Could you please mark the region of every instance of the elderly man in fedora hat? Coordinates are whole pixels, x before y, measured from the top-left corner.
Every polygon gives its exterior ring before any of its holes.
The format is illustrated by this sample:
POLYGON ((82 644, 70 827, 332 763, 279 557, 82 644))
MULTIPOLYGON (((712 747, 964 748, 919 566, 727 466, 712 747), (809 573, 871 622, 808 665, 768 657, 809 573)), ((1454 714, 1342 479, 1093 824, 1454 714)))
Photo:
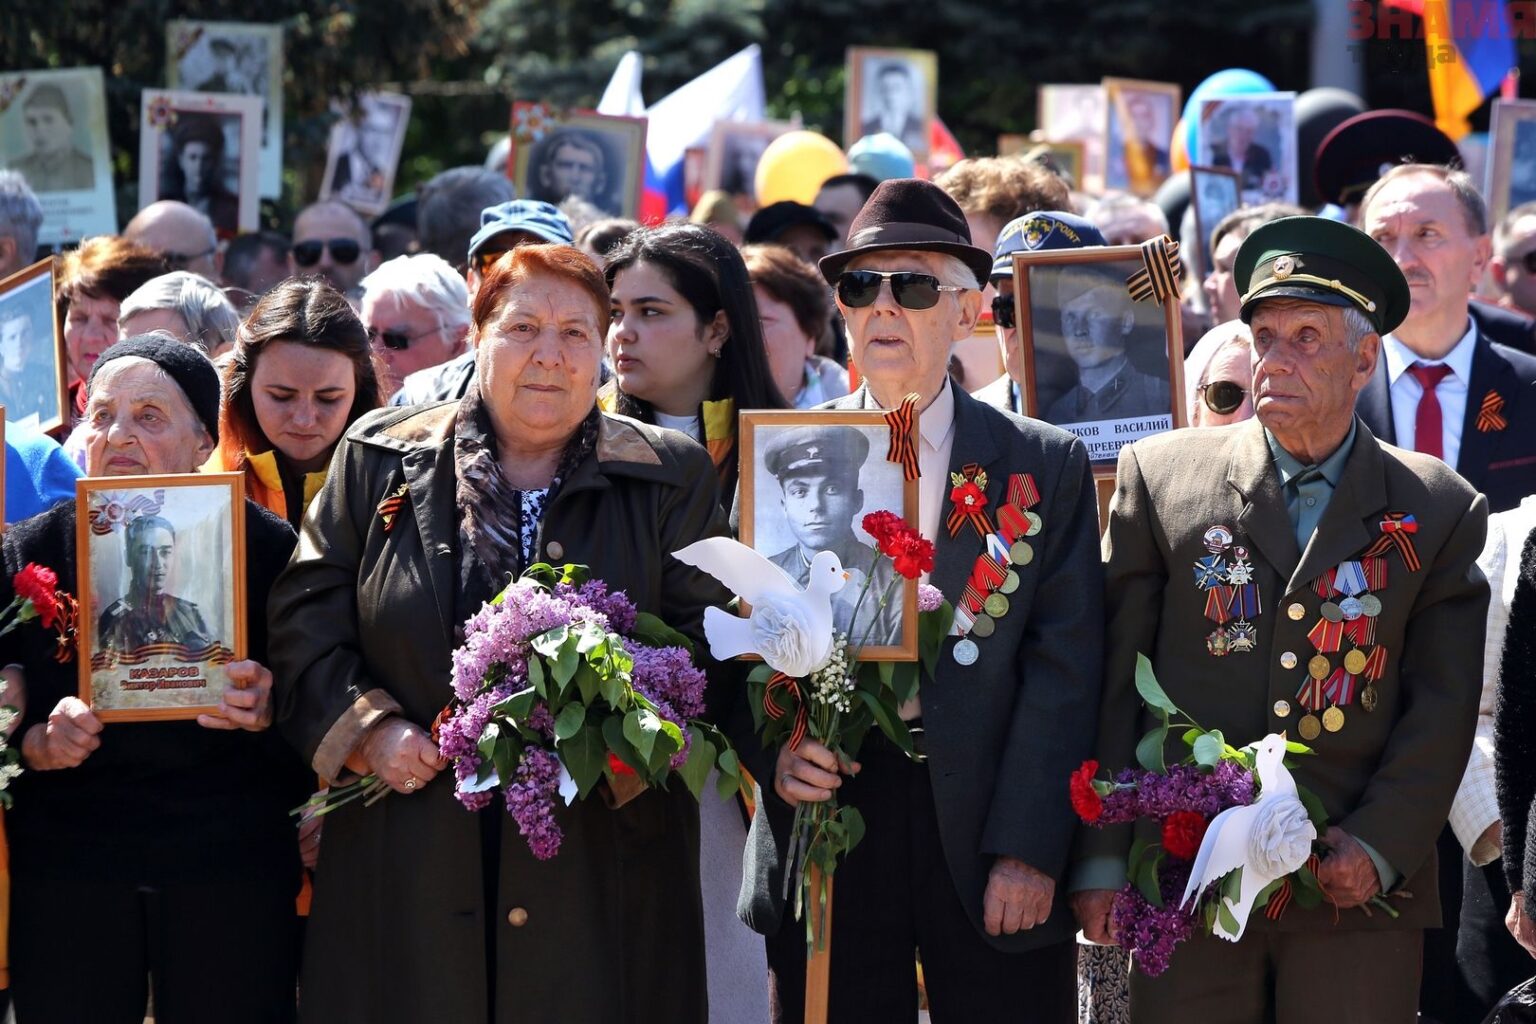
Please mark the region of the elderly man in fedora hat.
POLYGON ((1075 1020, 1074 925, 1055 889, 1066 868, 1073 827, 1063 781, 1091 747, 1100 678, 1102 587, 1095 495, 1085 448, 1070 433, 984 405, 950 384, 946 368, 952 344, 972 334, 993 256, 971 244, 964 214, 942 190, 922 180, 897 179, 881 183, 850 227, 848 248, 819 263, 835 293, 864 386, 829 409, 893 408, 908 394, 918 395, 919 526, 938 548, 931 581, 957 609, 957 626, 915 700, 902 709, 924 758, 911 761, 873 732, 848 766, 814 741, 765 753, 758 771, 765 784, 748 846, 741 916, 768 937, 778 1022, 800 1021, 806 962, 805 928, 783 909, 783 859, 794 805, 831 797, 861 809, 869 831, 837 873, 831 947, 830 1019, 841 1021, 914 1021, 918 1006, 913 953, 920 957, 933 1021, 1068 1022, 1075 1020), (980 525, 945 526, 953 504, 980 497, 993 554, 980 525))
MULTIPOLYGON (((1123 447, 1105 544, 1108 631, 1097 759, 1112 771, 1135 764, 1138 739, 1153 722, 1133 686, 1138 653, 1148 656, 1169 698, 1193 719, 1240 745, 1283 731, 1313 748, 1291 768, 1297 782, 1317 796, 1329 820, 1318 836, 1316 878, 1330 898, 1319 906, 1289 905, 1277 919, 1255 912, 1238 942, 1198 935, 1179 945, 1163 974, 1131 976, 1131 1011, 1138 1024, 1344 1021, 1413 1022, 1417 1017, 1423 929, 1439 925, 1434 848, 1471 748, 1480 690, 1487 583, 1475 564, 1486 531, 1487 501, 1439 459, 1381 444, 1356 412, 1356 397, 1373 377, 1383 337, 1401 323, 1410 305, 1405 277, 1380 245, 1352 227, 1319 217, 1289 217, 1255 228, 1236 255, 1242 318, 1253 331, 1255 419, 1224 427, 1171 433, 1123 447), (1357 909, 1384 893, 1398 915, 1357 909)), ((1089 940, 1113 941, 1113 891, 1125 884, 1131 829, 1085 830, 1071 898, 1089 940)))

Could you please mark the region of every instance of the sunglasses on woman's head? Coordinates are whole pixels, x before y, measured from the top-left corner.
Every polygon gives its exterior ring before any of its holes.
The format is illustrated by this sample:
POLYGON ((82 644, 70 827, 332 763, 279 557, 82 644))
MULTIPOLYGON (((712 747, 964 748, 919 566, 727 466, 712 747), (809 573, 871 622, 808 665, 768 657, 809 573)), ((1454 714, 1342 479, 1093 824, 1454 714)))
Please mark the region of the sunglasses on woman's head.
POLYGON ((1000 295, 993 298, 992 303, 993 320, 996 325, 1005 329, 1011 329, 1015 327, 1015 300, 1013 295, 1000 295))
POLYGON ((1200 385, 1198 389, 1205 403, 1210 410, 1218 414, 1224 415, 1232 413, 1242 406, 1247 390, 1236 382, 1220 380, 1200 385))
POLYGON ((324 249, 329 248, 334 262, 343 265, 350 264, 357 260, 361 254, 361 246, 355 239, 343 238, 335 238, 327 240, 309 240, 295 244, 292 248, 293 257, 296 264, 302 267, 309 267, 318 263, 324 249))
POLYGON ((889 280, 894 299, 903 308, 911 310, 925 310, 935 306, 942 292, 958 292, 967 290, 963 287, 943 285, 934 275, 911 272, 880 272, 865 270, 843 271, 836 282, 839 300, 848 307, 859 308, 871 305, 877 298, 883 281, 889 280))

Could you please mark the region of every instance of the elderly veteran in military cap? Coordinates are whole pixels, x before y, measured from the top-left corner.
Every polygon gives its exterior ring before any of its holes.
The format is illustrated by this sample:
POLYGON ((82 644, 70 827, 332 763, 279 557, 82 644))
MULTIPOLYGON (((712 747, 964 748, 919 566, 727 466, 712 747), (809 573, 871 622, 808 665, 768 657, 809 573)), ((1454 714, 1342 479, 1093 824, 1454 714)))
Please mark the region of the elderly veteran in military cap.
MULTIPOLYGON (((1135 745, 1153 722, 1133 689, 1136 657, 1146 653, 1171 700, 1195 720, 1238 746, 1281 731, 1312 746, 1315 756, 1296 758, 1292 774, 1321 800, 1330 824, 1316 846, 1328 902, 1312 910, 1292 904, 1277 922, 1255 913, 1239 943, 1197 936, 1178 947, 1169 970, 1155 979, 1132 974, 1132 1012, 1138 1024, 1191 1019, 1204 1022, 1415 1021, 1423 930, 1439 924, 1434 847, 1470 750, 1478 701, 1488 585, 1475 564, 1486 530, 1486 501, 1439 460, 1381 444, 1354 414, 1355 397, 1372 377, 1383 336, 1401 322, 1409 307, 1408 285, 1387 252, 1353 227, 1315 217, 1290 217, 1256 228, 1236 257, 1243 318, 1253 331, 1255 419, 1231 426, 1159 435, 1122 448, 1105 544, 1109 627, 1097 758, 1112 770, 1135 763, 1135 745), (1400 916, 1358 908, 1385 893, 1400 916)), ((1112 942, 1111 898, 1125 880, 1130 829, 1084 830, 1072 901, 1089 940, 1112 942)))
POLYGON ((1070 1022, 1075 1019, 1074 924, 1055 890, 1067 867, 1073 825, 1062 782, 1091 747, 1100 678, 1102 596, 1094 489, 1083 443, 1062 430, 986 406, 949 383, 949 347, 973 332, 993 254, 972 245, 964 214, 939 187, 913 178, 882 182, 850 227, 849 248, 822 260, 865 382, 858 391, 827 406, 836 409, 894 408, 913 393, 918 411, 919 528, 937 543, 931 582, 960 610, 955 634, 944 640, 935 672, 922 678, 918 698, 902 709, 926 758, 912 761, 873 731, 846 766, 813 740, 768 753, 753 769, 770 784, 759 801, 746 856, 742 918, 767 936, 780 1022, 801 1020, 806 954, 804 926, 784 907, 784 857, 794 805, 831 797, 862 810, 867 832, 858 849, 838 868, 831 945, 830 1018, 839 1021, 914 1021, 918 1010, 913 951, 921 956, 932 1021, 1070 1022))
POLYGON ((901 604, 898 591, 890 590, 897 579, 890 559, 877 559, 878 548, 860 541, 853 529, 864 513, 877 510, 869 506, 860 483, 860 472, 869 452, 869 441, 860 431, 832 426, 806 426, 785 430, 770 438, 764 449, 764 466, 779 482, 781 508, 795 543, 769 558, 803 586, 809 581, 811 559, 821 550, 833 550, 849 575, 848 583, 832 598, 834 628, 854 636, 855 642, 880 646, 901 643, 901 604), (872 565, 875 575, 854 635, 851 628, 872 565), (877 613, 876 599, 889 592, 894 598, 877 613))
MULTIPOLYGON (((974 393, 974 397, 993 407, 1020 414, 1024 411, 1020 387, 1025 374, 1025 356, 1017 329, 1013 259, 1016 253, 1102 246, 1106 243, 1098 228, 1084 218, 1062 211, 1036 211, 1017 218, 1006 225, 998 236, 989 278, 997 293, 991 303, 993 322, 1005 368, 1004 375, 974 393)), ((1041 370, 1049 370, 1049 366, 1037 361, 1037 380, 1041 370)), ((1044 354, 1036 352, 1037 360, 1044 354)))

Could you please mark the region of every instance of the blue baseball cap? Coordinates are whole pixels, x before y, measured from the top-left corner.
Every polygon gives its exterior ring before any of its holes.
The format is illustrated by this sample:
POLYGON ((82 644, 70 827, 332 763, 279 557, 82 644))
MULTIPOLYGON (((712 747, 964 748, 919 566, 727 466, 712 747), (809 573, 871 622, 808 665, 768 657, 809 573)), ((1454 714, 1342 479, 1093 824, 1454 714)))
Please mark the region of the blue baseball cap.
POLYGON ((878 133, 859 138, 847 152, 849 171, 868 175, 878 182, 893 179, 914 177, 915 163, 911 150, 896 137, 888 133, 878 133))
POLYGON ((481 215, 481 225, 472 238, 468 250, 468 259, 473 260, 478 250, 494 237, 505 232, 520 231, 532 234, 550 243, 573 244, 573 235, 568 219, 552 204, 541 201, 521 199, 509 201, 484 209, 481 215))
POLYGON ((1035 211, 1015 219, 1007 224, 999 235, 994 252, 994 260, 990 277, 994 279, 1013 276, 1013 255, 1017 252, 1055 250, 1107 245, 1106 241, 1097 227, 1080 216, 1058 211, 1035 211))

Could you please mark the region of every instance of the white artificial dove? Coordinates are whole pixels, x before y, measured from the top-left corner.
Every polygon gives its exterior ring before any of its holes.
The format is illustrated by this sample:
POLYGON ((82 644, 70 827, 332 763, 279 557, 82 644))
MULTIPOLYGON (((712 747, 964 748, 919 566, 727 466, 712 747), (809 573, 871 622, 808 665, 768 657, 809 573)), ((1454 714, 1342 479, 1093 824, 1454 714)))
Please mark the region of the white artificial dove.
POLYGON ((1221 896, 1236 923, 1235 933, 1227 930, 1218 914, 1213 930, 1215 935, 1234 942, 1241 938, 1255 899, 1266 886, 1300 868, 1306 861, 1317 834, 1299 798, 1296 783, 1283 763, 1286 747, 1285 734, 1271 734, 1256 745, 1255 768, 1260 794, 1254 803, 1221 811, 1208 826, 1191 870, 1190 878, 1180 906, 1194 908, 1201 893, 1233 871, 1242 868, 1239 896, 1236 901, 1221 896), (1294 826, 1298 813, 1305 827, 1287 835, 1289 841, 1280 849, 1273 848, 1273 822, 1288 821, 1294 826))
POLYGON ((721 660, 757 653, 773 670, 802 679, 829 662, 834 643, 830 596, 843 588, 849 577, 835 552, 824 550, 812 557, 807 585, 802 589, 781 567, 746 545, 730 538, 716 537, 700 540, 674 553, 674 557, 709 574, 751 606, 750 617, 743 618, 711 606, 704 613, 705 634, 713 656, 721 660))

